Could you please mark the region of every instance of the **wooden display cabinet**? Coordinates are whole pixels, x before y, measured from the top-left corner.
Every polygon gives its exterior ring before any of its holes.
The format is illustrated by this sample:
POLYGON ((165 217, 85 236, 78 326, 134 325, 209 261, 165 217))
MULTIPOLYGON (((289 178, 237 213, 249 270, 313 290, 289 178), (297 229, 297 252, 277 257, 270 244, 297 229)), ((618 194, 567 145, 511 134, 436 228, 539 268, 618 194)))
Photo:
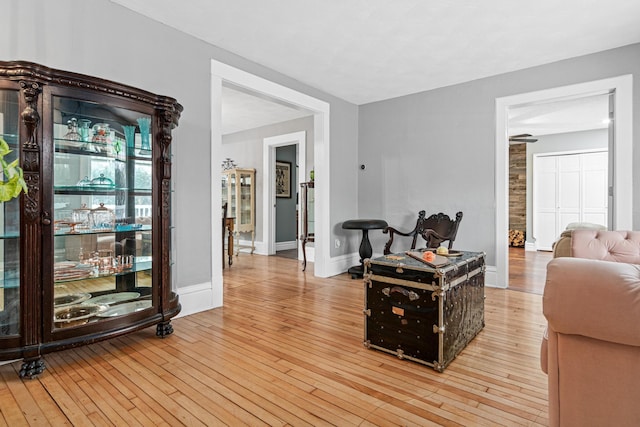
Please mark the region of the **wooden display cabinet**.
POLYGON ((300 201, 301 215, 301 226, 300 239, 303 256, 303 271, 305 271, 307 262, 306 251, 306 243, 315 241, 315 233, 314 206, 315 202, 314 181, 301 183, 301 197, 300 201))
POLYGON ((237 241, 234 245, 237 255, 240 250, 244 248, 249 249, 252 254, 255 249, 255 169, 249 169, 235 168, 222 171, 222 203, 228 203, 228 217, 234 218, 234 235, 237 241), (251 233, 251 245, 242 245, 239 243, 240 233, 251 233))
POLYGON ((170 147, 172 130, 177 124, 183 107, 173 99, 97 78, 53 69, 27 62, 0 62, 0 135, 9 145, 23 170, 28 192, 0 206, 0 360, 23 358, 20 377, 32 377, 44 371, 42 354, 101 340, 155 325, 157 335, 163 337, 174 332, 169 320, 180 312, 178 297, 171 287, 171 162, 170 147))

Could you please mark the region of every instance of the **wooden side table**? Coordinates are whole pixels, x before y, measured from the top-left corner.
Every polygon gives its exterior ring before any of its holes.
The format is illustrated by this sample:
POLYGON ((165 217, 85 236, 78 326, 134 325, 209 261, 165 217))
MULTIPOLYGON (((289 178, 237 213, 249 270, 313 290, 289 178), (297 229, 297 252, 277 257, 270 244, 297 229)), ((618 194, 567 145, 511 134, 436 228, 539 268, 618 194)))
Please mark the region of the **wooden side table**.
POLYGON ((222 262, 223 270, 225 267, 225 259, 224 261, 225 253, 224 249, 225 245, 225 236, 227 241, 227 253, 229 266, 231 266, 233 262, 233 251, 234 241, 233 237, 234 227, 234 217, 227 217, 223 219, 222 247, 222 262))

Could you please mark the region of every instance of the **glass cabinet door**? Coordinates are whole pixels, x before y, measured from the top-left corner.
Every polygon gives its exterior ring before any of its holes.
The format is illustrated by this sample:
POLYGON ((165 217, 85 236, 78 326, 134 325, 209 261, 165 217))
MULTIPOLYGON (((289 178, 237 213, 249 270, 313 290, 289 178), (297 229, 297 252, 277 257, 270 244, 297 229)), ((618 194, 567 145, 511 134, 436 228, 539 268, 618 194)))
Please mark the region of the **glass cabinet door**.
POLYGON ((236 185, 236 173, 229 173, 229 185, 230 207, 230 216, 234 219, 237 215, 236 185))
MULTIPOLYGON (((228 186, 229 175, 223 173, 222 176, 222 181, 221 196, 222 204, 227 203, 228 203, 229 191, 229 184, 228 186)), ((231 217, 230 212, 228 209, 227 216, 231 217)), ((230 209, 230 206, 227 208, 230 209)))
POLYGON ((53 253, 53 311, 54 329, 73 327, 119 317, 152 307, 152 252, 153 184, 151 130, 151 117, 147 114, 92 102, 53 95, 53 216, 54 220, 53 253))
MULTIPOLYGON (((16 198, 0 203, 0 271, 0 338, 20 334, 20 213, 20 198, 16 198)), ((11 152, 4 156, 4 160, 8 165, 19 156, 19 117, 18 92, 13 90, 0 90, 0 137, 8 145, 11 152)), ((8 179, 0 170, 4 182, 8 179)))
POLYGON ((302 234, 303 238, 313 242, 315 234, 315 222, 314 218, 315 210, 314 206, 315 202, 314 185, 314 181, 305 183, 301 183, 301 202, 302 234))
POLYGON ((241 249, 250 249, 252 254, 255 249, 255 187, 255 169, 246 169, 235 168, 222 170, 222 204, 227 203, 227 218, 233 219, 234 223, 234 234, 236 242, 234 245, 237 255, 241 249), (240 242, 240 233, 251 233, 251 245, 240 242))
POLYGON ((301 189, 300 193, 301 197, 300 202, 301 228, 299 237, 303 256, 303 271, 305 271, 307 262, 306 249, 307 242, 315 242, 315 236, 314 205, 315 201, 314 190, 314 181, 300 183, 301 189))
POLYGON ((240 195, 239 218, 239 224, 240 226, 253 224, 252 196, 253 192, 252 187, 253 184, 252 179, 253 173, 248 173, 240 172, 239 175, 240 195))
POLYGON ((307 203, 307 207, 306 211, 307 215, 307 227, 309 235, 314 236, 315 234, 315 222, 314 218, 315 208, 314 209, 315 200, 314 185, 308 186, 307 203))

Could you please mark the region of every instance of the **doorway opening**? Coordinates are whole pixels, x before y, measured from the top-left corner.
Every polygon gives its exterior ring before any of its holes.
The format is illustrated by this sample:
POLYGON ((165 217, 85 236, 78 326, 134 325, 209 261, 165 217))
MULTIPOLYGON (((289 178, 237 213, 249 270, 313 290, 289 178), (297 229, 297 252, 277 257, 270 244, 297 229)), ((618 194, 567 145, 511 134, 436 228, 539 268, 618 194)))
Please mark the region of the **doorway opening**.
POLYGON ((632 229, 632 209, 633 205, 632 178, 632 75, 618 77, 496 99, 496 251, 495 270, 487 269, 487 282, 502 288, 507 288, 509 275, 508 228, 509 207, 508 178, 509 166, 508 162, 509 132, 508 114, 509 109, 524 105, 598 94, 615 93, 613 104, 615 113, 611 126, 615 139, 610 150, 611 160, 612 186, 609 190, 613 196, 612 211, 612 227, 619 229, 632 229))
MULTIPOLYGON (((223 81, 276 100, 311 111, 313 115, 314 125, 314 155, 318 189, 316 195, 320 202, 316 208, 317 228, 319 236, 330 236, 330 202, 329 198, 330 178, 330 134, 329 129, 330 107, 329 103, 310 96, 218 61, 211 59, 211 126, 212 130, 211 141, 211 231, 212 236, 211 255, 212 291, 213 307, 223 306, 223 286, 220 241, 222 237, 219 225, 219 202, 222 198, 216 166, 222 163, 221 149, 222 145, 222 111, 221 98, 223 81)), ((330 246, 321 239, 317 239, 315 247, 316 255, 314 274, 320 277, 329 277, 330 246)))
MULTIPOLYGON (((282 135, 265 138, 263 144, 263 182, 268 184, 263 186, 263 238, 264 236, 266 254, 271 255, 275 254, 277 249, 276 240, 276 222, 277 218, 276 211, 277 207, 276 188, 275 172, 276 154, 277 147, 285 147, 291 145, 296 146, 296 160, 297 168, 293 167, 291 176, 295 178, 291 181, 291 197, 295 200, 301 177, 306 176, 306 133, 303 131, 282 135)), ((296 227, 296 238, 299 234, 298 226, 296 227)), ((301 219, 297 217, 297 224, 301 224, 301 219)))

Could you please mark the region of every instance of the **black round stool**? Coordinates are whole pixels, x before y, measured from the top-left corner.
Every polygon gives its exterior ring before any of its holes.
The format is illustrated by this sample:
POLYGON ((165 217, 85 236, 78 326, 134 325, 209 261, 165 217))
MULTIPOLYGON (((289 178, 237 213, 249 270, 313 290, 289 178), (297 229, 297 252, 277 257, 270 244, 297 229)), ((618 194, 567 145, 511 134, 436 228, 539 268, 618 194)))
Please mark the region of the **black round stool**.
POLYGON ((360 265, 349 268, 348 273, 351 274, 352 279, 363 277, 364 269, 364 260, 371 257, 373 252, 368 236, 368 231, 372 229, 382 229, 388 226, 387 222, 383 220, 371 219, 359 219, 355 220, 348 220, 342 223, 342 229, 355 229, 362 230, 362 240, 359 248, 360 260, 360 265))

